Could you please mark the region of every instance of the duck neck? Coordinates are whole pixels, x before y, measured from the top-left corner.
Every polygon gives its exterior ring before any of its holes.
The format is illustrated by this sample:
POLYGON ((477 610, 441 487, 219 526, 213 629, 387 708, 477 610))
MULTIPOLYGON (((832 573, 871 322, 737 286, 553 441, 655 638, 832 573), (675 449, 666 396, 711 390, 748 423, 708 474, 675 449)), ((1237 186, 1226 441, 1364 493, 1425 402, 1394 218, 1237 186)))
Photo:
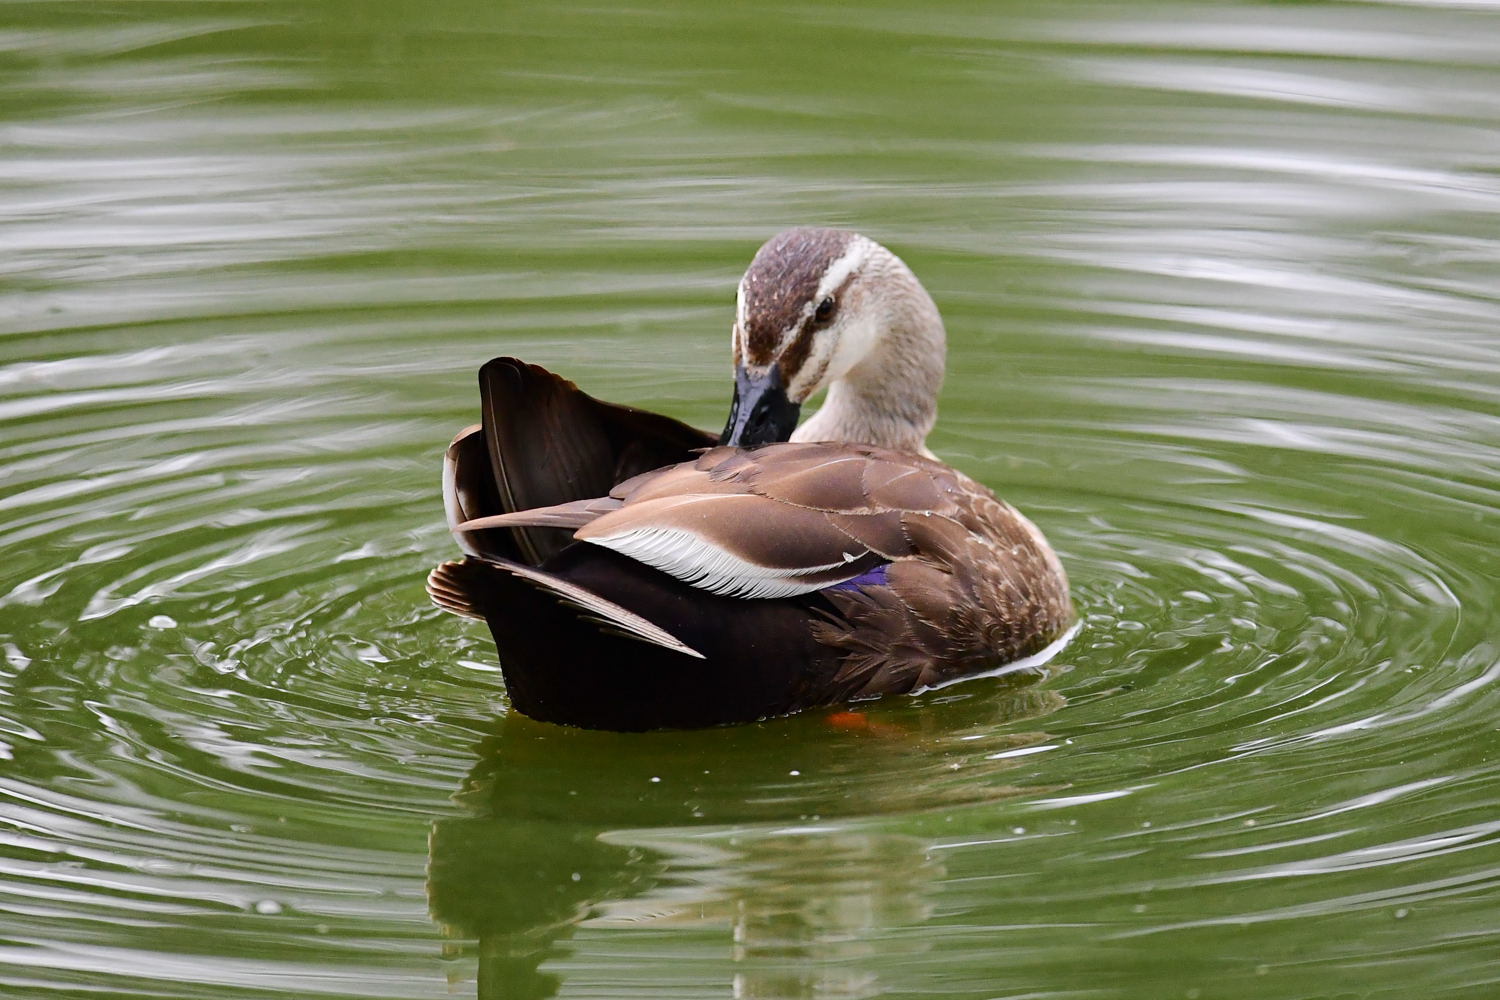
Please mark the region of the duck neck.
POLYGON ((792 436, 792 441, 831 441, 866 444, 931 456, 924 442, 936 421, 938 395, 944 377, 946 346, 942 320, 929 296, 916 285, 918 294, 905 297, 904 308, 888 317, 890 325, 870 355, 829 385, 824 403, 792 436))

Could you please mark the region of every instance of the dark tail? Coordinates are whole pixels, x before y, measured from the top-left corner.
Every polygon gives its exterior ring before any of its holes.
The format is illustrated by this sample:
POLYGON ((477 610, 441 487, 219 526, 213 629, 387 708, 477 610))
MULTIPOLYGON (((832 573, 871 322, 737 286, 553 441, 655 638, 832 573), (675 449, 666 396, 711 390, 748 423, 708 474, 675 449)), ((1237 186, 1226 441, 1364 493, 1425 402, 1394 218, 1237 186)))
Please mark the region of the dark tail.
POLYGON ((471 558, 458 562, 444 562, 428 575, 427 590, 435 604, 456 615, 482 620, 505 616, 514 623, 527 621, 522 605, 533 603, 539 593, 574 621, 574 627, 651 645, 700 660, 703 655, 651 621, 590 590, 548 572, 516 563, 471 558))
MULTIPOLYGON (((479 374, 482 408, 482 437, 469 446, 472 453, 481 442, 488 456, 497 509, 468 511, 469 518, 557 505, 606 495, 615 484, 636 474, 692 458, 694 450, 712 445, 716 437, 665 416, 600 401, 579 390, 575 384, 540 367, 502 356, 485 364, 479 374)), ((507 528, 521 561, 535 566, 571 541, 570 533, 547 527, 528 526, 507 528)))

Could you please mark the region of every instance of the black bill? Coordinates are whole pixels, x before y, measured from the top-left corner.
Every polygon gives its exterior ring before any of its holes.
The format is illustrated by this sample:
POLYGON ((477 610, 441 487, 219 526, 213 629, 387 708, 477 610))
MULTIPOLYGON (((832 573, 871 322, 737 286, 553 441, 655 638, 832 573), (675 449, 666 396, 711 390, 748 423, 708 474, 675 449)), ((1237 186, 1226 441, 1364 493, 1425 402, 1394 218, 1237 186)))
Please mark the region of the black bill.
POLYGON ((719 444, 747 447, 788 440, 797 426, 801 405, 791 402, 787 397, 780 367, 773 364, 763 374, 754 375, 742 367, 737 368, 735 390, 729 418, 719 444))

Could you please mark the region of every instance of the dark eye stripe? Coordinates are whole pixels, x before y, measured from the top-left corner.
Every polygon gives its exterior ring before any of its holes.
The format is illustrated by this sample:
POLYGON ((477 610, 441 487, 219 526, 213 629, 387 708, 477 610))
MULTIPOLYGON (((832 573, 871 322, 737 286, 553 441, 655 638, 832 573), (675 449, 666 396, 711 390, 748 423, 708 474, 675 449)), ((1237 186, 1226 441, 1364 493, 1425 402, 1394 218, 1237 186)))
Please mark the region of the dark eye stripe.
POLYGON ((831 319, 836 310, 839 297, 854 279, 855 275, 851 273, 833 294, 824 298, 812 316, 796 334, 791 342, 781 354, 779 360, 785 381, 788 385, 795 379, 810 353, 814 337, 831 319), (819 318, 824 303, 833 303, 825 319, 819 318))
POLYGON ((793 381, 810 353, 814 337, 819 327, 808 322, 796 335, 789 346, 782 353, 779 360, 784 380, 788 385, 793 381))

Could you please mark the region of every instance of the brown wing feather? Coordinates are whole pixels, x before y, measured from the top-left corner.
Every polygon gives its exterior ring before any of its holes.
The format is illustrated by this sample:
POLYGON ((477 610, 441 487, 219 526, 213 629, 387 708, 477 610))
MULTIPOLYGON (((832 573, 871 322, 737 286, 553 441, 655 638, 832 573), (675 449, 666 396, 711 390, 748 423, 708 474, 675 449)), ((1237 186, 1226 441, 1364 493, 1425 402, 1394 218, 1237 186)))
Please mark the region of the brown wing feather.
POLYGON ((914 556, 918 553, 898 516, 893 516, 891 511, 864 514, 839 514, 829 515, 830 524, 863 547, 879 555, 886 560, 895 560, 914 556))
POLYGON ((945 467, 921 457, 874 448, 802 443, 772 445, 750 451, 713 447, 694 461, 638 477, 613 491, 624 503, 580 528, 575 537, 609 547, 703 589, 745 597, 782 596, 850 579, 882 562, 918 556, 906 519, 906 505, 919 498, 931 501, 925 514, 951 518, 959 511, 948 487, 955 481, 945 467), (870 497, 871 484, 900 502, 881 505, 870 497))
POLYGON ((681 493, 675 496, 654 496, 607 513, 577 531, 576 538, 618 550, 692 584, 703 573, 706 579, 721 579, 737 574, 732 564, 712 571, 724 555, 741 564, 773 571, 768 575, 824 585, 857 576, 880 559, 834 526, 827 514, 749 493, 681 493), (657 559, 630 543, 630 538, 676 540, 675 546, 657 559))
POLYGON ((842 453, 829 456, 821 461, 802 460, 758 468, 752 478, 753 488, 757 493, 785 503, 816 510, 845 513, 878 513, 878 508, 871 507, 864 482, 867 467, 874 463, 870 456, 859 453, 842 453))
POLYGON ((950 470, 929 462, 918 465, 886 461, 867 463, 864 469, 864 488, 868 503, 873 509, 924 512, 951 512, 955 505, 956 480, 950 470))
POLYGON ((835 699, 913 690, 1029 655, 1062 633, 1072 619, 1066 579, 1056 558, 1031 523, 975 481, 933 460, 877 448, 831 444, 777 444, 751 450, 712 447, 692 461, 643 474, 618 486, 610 497, 480 523, 583 523, 575 537, 604 545, 703 589, 743 597, 781 596, 825 588, 889 561, 885 584, 823 591, 834 612, 812 626, 815 640, 843 654, 828 697, 835 699))
POLYGON ((546 507, 476 518, 462 522, 456 526, 456 530, 464 532, 505 527, 529 526, 577 529, 590 523, 602 515, 619 508, 622 502, 612 496, 577 501, 546 507))

